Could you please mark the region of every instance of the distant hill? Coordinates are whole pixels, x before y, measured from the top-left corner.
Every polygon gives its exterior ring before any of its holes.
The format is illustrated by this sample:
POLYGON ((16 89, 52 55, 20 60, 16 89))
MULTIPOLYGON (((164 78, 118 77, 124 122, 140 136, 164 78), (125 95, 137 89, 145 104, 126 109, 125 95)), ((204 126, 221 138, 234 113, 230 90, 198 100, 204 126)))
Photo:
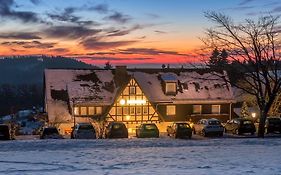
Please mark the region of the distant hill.
POLYGON ((4 58, 0 59, 0 84, 14 84, 12 85, 21 84, 37 84, 43 82, 43 75, 44 69, 49 68, 82 68, 80 69, 87 68, 95 68, 95 66, 87 64, 78 60, 69 58, 61 57, 38 56, 19 56, 17 57, 12 57, 4 58))
POLYGON ((44 69, 49 68, 68 68, 79 69, 98 68, 96 67, 77 60, 68 58, 60 57, 38 56, 19 56, 17 57, 0 58, 0 116, 1 116, 17 112, 18 110, 29 109, 36 107, 41 107, 44 105, 43 88, 43 79, 44 69))

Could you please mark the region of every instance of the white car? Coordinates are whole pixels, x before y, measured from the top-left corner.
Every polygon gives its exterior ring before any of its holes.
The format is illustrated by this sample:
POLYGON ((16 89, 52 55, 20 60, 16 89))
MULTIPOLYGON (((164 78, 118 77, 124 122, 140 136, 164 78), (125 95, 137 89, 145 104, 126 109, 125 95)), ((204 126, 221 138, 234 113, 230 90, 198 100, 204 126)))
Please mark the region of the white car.
POLYGON ((199 120, 196 124, 193 125, 193 133, 196 134, 196 133, 201 134, 204 136, 209 136, 207 135, 215 134, 221 136, 223 136, 224 129, 221 123, 218 119, 213 118, 211 119, 203 119, 199 120))
POLYGON ((91 123, 77 123, 74 128, 72 135, 72 138, 75 139, 96 139, 96 133, 95 129, 91 123))

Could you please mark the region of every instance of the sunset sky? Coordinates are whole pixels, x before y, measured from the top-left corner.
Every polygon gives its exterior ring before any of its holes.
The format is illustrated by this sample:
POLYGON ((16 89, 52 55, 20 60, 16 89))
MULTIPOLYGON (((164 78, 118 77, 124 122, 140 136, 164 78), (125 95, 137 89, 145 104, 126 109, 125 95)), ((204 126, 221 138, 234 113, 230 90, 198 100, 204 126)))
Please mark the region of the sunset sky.
POLYGON ((213 11, 222 12, 232 17, 235 21, 239 22, 246 18, 255 18, 261 15, 270 13, 274 15, 281 14, 281 0, 0 0, 0 56, 23 55, 35 55, 40 54, 70 56, 92 64, 103 64, 108 61, 114 64, 139 64, 156 63, 160 64, 164 63, 179 64, 198 60, 198 49, 203 45, 199 39, 203 36, 205 29, 214 26, 204 16, 203 11, 213 11))

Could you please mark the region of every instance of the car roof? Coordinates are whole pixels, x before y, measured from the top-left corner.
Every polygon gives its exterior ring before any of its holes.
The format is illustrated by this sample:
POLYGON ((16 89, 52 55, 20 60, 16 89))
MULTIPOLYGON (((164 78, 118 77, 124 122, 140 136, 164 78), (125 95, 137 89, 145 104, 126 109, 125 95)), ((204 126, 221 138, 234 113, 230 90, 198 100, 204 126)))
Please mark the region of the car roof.
POLYGON ((84 122, 82 123, 76 123, 76 125, 93 125, 90 123, 84 122))

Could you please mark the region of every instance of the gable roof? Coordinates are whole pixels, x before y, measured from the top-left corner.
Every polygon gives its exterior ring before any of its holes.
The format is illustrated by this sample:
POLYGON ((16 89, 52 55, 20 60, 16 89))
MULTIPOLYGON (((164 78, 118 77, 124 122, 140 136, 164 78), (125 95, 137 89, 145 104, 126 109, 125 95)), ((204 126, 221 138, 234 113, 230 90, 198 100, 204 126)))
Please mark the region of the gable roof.
POLYGON ((179 71, 175 72, 171 71, 155 70, 149 72, 140 70, 127 70, 129 76, 125 77, 116 76, 116 71, 112 70, 103 70, 99 69, 91 70, 57 69, 45 69, 45 100, 46 110, 49 116, 62 115, 70 117, 70 110, 73 103, 83 105, 105 105, 109 106, 113 104, 117 96, 123 89, 128 82, 128 77, 134 78, 151 103, 171 102, 175 104, 218 103, 227 103, 234 102, 234 99, 232 89, 229 84, 222 80, 216 80, 214 76, 206 71, 201 72, 195 71, 179 71), (162 88, 164 80, 168 82, 173 82, 177 84, 177 95, 166 95, 162 88), (58 109, 60 108, 65 108, 62 110, 58 109))

